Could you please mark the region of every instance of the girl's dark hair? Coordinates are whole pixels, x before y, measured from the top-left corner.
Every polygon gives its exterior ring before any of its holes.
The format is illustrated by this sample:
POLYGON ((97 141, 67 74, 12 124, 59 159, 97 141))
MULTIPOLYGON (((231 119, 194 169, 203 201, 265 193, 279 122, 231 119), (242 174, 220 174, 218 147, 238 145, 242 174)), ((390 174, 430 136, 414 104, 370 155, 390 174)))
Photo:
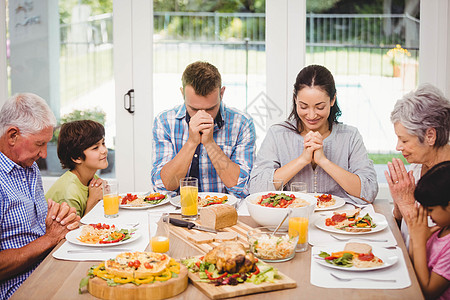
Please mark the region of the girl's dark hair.
POLYGON ((72 170, 77 166, 73 160, 78 158, 85 159, 84 151, 98 142, 104 137, 105 133, 103 125, 97 122, 90 120, 82 120, 65 123, 61 126, 58 141, 57 152, 62 168, 72 170))
POLYGON ((450 186, 450 161, 446 161, 438 164, 431 168, 419 181, 415 189, 414 194, 415 199, 422 205, 425 207, 431 206, 435 206, 439 205, 445 207, 449 204, 450 186))
MULTIPOLYGON (((291 128, 298 132, 302 132, 304 130, 304 126, 297 113, 296 96, 300 90, 306 87, 317 87, 326 92, 330 99, 331 102, 336 94, 335 81, 330 71, 323 66, 317 65, 309 65, 301 70, 299 74, 297 75, 293 93, 293 103, 291 112, 288 118, 290 120, 296 120, 297 128, 291 128)), ((331 130, 333 124, 337 122, 337 118, 341 115, 341 111, 337 103, 337 99, 332 107, 331 105, 330 113, 328 118, 329 128, 331 130)))

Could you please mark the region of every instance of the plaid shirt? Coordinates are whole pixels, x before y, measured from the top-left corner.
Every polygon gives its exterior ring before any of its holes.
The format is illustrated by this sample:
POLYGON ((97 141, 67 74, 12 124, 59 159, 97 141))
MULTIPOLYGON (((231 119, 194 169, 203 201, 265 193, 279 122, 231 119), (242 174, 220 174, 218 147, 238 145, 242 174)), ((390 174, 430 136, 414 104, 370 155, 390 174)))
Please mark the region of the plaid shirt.
MULTIPOLYGON (((244 197, 248 194, 246 185, 248 181, 254 158, 255 146, 255 129, 251 117, 235 109, 226 107, 222 102, 219 111, 225 124, 220 129, 216 123, 214 126, 213 139, 229 159, 240 166, 240 172, 238 182, 234 187, 227 188, 218 175, 203 145, 201 145, 199 164, 199 181, 200 191, 230 193, 240 198, 244 197)), ((160 173, 163 166, 173 159, 187 141, 189 133, 189 129, 186 120, 186 110, 185 105, 181 105, 169 110, 165 111, 159 114, 155 119, 153 129, 153 166, 151 174, 154 188, 165 190, 164 185, 161 179, 160 173)))
MULTIPOLYGON (((6 249, 20 248, 28 244, 46 233, 45 219, 47 214, 48 206, 44 196, 44 192, 40 172, 35 162, 30 168, 23 168, 12 161, 0 152, 0 252, 6 249)), ((13 294, 38 265, 30 265, 27 271, 0 283, 0 299, 7 299, 13 294)))

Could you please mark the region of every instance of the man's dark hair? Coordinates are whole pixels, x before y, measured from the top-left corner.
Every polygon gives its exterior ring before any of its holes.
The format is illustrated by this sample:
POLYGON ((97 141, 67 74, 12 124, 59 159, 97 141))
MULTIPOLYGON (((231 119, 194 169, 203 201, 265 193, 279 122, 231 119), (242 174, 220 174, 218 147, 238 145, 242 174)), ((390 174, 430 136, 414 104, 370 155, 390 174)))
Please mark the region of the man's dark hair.
POLYGON ((185 70, 182 75, 182 85, 184 90, 185 86, 189 85, 193 87, 195 92, 197 95, 206 96, 208 95, 216 89, 221 87, 221 76, 217 68, 213 65, 207 62, 197 61, 187 66, 185 70))

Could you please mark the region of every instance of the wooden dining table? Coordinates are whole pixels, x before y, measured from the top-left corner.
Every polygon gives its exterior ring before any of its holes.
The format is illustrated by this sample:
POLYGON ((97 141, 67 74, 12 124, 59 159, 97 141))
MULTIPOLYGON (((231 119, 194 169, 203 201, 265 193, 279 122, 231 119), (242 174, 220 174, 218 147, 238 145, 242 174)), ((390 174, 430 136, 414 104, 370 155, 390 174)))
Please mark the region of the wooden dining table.
MULTIPOLYGON (((236 297, 242 299, 345 299, 424 299, 413 268, 399 230, 392 216, 392 208, 387 200, 375 200, 374 205, 375 211, 384 215, 388 221, 390 227, 405 258, 407 268, 411 281, 411 286, 403 289, 359 289, 337 288, 324 288, 315 286, 310 283, 311 257, 310 249, 302 253, 297 253, 293 260, 281 263, 272 263, 276 268, 297 282, 297 287, 288 289, 236 297)), ((53 258, 52 253, 63 244, 64 239, 44 260, 10 299, 96 299, 85 290, 81 295, 78 291, 80 280, 85 277, 90 267, 97 263, 90 261, 66 261, 53 258)), ((193 248, 177 237, 171 235, 169 255, 175 258, 182 258, 194 255, 200 255, 199 251, 193 248)), ((209 298, 193 285, 189 284, 187 290, 171 299, 207 299, 209 298)), ((253 227, 257 225, 250 216, 240 216, 239 220, 253 227)))

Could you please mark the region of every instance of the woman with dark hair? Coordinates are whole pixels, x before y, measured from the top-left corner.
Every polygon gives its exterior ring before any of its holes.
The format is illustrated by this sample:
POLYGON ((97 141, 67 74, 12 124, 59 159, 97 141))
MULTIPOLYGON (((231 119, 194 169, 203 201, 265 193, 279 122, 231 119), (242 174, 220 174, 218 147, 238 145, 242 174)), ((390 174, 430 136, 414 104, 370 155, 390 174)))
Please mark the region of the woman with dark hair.
POLYGON ((250 177, 249 187, 250 193, 265 191, 267 184, 270 180, 281 180, 286 184, 297 181, 307 182, 309 192, 328 193, 343 197, 350 203, 359 204, 372 203, 378 191, 376 176, 372 161, 369 159, 361 136, 356 128, 338 122, 337 119, 341 114, 336 98, 336 89, 334 79, 329 70, 322 66, 316 65, 311 65, 302 69, 297 76, 294 86, 293 105, 289 118, 282 123, 274 125, 270 128, 262 144, 250 177))

